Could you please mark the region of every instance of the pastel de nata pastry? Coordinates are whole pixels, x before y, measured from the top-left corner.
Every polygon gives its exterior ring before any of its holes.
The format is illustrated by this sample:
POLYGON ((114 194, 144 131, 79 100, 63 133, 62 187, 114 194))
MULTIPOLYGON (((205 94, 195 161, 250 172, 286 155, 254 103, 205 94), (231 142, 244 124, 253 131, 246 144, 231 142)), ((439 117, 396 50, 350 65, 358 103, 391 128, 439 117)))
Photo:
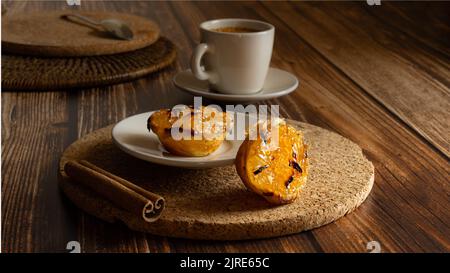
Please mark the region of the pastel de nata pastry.
POLYGON ((235 165, 238 174, 242 180, 246 187, 263 197, 270 202, 276 204, 284 204, 293 202, 297 197, 307 178, 308 170, 307 148, 303 141, 303 133, 282 121, 277 126, 279 134, 277 139, 274 138, 274 134, 269 134, 271 131, 271 126, 266 126, 266 134, 258 134, 255 140, 246 139, 241 145, 236 158, 235 165), (278 145, 274 145, 273 141, 277 141, 278 145))
POLYGON ((160 141, 166 150, 175 155, 200 157, 209 155, 219 148, 226 136, 227 113, 217 111, 210 107, 202 107, 197 109, 186 106, 187 107, 170 110, 171 109, 163 109, 153 113, 148 120, 147 128, 157 135, 160 141), (173 134, 179 132, 178 136, 173 134))

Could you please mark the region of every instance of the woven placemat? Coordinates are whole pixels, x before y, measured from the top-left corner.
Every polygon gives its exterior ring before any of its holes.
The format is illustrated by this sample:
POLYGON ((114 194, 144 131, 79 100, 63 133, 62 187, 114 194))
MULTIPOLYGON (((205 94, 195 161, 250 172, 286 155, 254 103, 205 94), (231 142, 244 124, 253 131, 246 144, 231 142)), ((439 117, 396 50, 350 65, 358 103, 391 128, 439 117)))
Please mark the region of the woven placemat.
POLYGON ((132 80, 145 75, 159 70, 171 64, 176 59, 176 50, 174 44, 168 39, 161 37, 158 41, 148 47, 131 52, 112 55, 87 57, 57 58, 49 58, 29 57, 17 55, 2 55, 2 68, 1 66, 2 77, 1 82, 3 91, 28 90, 32 91, 41 90, 57 90, 75 88, 83 88, 114 84, 132 80))
POLYGON ((159 27, 153 22, 143 17, 128 14, 109 12, 90 12, 78 11, 77 14, 83 15, 98 21, 111 18, 118 19, 127 24, 134 34, 133 39, 129 41, 118 39, 105 32, 102 28, 83 23, 78 19, 71 17, 67 19, 62 18, 62 15, 74 13, 70 11, 64 10, 62 11, 25 13, 2 16, 2 51, 9 53, 23 54, 23 55, 68 57, 71 56, 88 56, 114 54, 128 52, 149 46, 158 40, 160 32, 159 27))
POLYGON ((304 131, 305 139, 309 146, 310 169, 307 184, 295 203, 281 206, 273 206, 259 196, 247 190, 236 173, 234 166, 197 170, 167 167, 146 162, 132 157, 119 150, 113 143, 111 137, 112 126, 97 130, 85 136, 68 147, 63 154, 60 162, 59 177, 60 186, 65 194, 80 208, 90 214, 109 222, 122 221, 131 229, 165 236, 197 239, 234 240, 272 237, 296 233, 325 225, 343 216, 357 208, 367 197, 372 187, 374 179, 374 167, 364 156, 360 147, 342 136, 312 125, 291 121, 290 122, 304 131), (85 159, 111 172, 164 197, 166 201, 166 206, 159 220, 153 223, 148 223, 138 217, 116 207, 106 200, 69 179, 62 168, 68 160, 80 160, 85 159))

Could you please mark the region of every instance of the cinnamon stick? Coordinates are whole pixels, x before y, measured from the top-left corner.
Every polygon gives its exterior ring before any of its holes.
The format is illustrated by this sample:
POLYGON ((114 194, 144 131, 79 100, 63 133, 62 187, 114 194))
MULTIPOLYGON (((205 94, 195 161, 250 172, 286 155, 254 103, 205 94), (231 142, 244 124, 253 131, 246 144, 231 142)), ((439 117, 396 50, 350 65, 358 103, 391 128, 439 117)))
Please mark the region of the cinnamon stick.
POLYGON ((164 208, 164 198, 158 195, 148 191, 124 179, 106 171, 84 160, 79 161, 70 161, 65 164, 64 168, 67 175, 73 180, 89 188, 105 198, 115 205, 127 211, 140 216, 147 222, 154 222, 159 218, 161 213, 164 208))

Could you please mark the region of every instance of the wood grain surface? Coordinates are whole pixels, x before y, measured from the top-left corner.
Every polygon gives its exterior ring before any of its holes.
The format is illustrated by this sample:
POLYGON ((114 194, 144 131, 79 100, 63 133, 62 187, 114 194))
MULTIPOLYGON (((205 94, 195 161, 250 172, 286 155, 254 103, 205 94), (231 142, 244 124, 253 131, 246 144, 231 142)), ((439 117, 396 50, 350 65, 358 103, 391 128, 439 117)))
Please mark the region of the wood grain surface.
MULTIPOLYGON (((364 2, 335 3, 325 2, 232 2, 155 2, 83 1, 79 9, 128 12, 146 17, 160 24, 161 33, 176 43, 180 53, 175 66, 158 74, 124 84, 69 92, 2 92, 2 252, 64 252, 68 241, 79 240, 83 252, 367 252, 366 246, 369 241, 379 241, 382 252, 450 252, 450 181, 449 147, 450 143, 449 26, 448 12, 450 4, 446 2, 382 2, 382 6, 369 6, 364 2), (121 224, 109 224, 87 215, 74 207, 60 192, 57 185, 58 162, 64 148, 81 136, 134 114, 184 103, 192 103, 192 97, 177 90, 170 81, 176 72, 188 66, 192 49, 199 40, 198 24, 204 20, 225 17, 244 17, 268 21, 277 27, 272 66, 293 72, 303 84, 289 96, 260 103, 280 105, 281 114, 285 117, 314 124, 334 131, 358 143, 375 166, 375 183, 371 194, 365 203, 353 213, 327 226, 299 234, 264 240, 219 242, 173 239, 131 231, 121 224)), ((70 9, 64 1, 5 1, 7 12, 12 14, 30 11, 70 9)))

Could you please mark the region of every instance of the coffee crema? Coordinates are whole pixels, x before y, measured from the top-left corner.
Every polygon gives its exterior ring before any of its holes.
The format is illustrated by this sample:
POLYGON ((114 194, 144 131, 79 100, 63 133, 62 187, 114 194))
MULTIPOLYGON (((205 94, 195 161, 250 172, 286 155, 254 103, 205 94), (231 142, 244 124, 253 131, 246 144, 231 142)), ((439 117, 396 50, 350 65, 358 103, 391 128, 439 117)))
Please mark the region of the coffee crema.
POLYGON ((239 27, 221 27, 223 28, 210 29, 213 31, 219 32, 236 33, 247 33, 258 32, 261 30, 251 29, 253 28, 239 27))

